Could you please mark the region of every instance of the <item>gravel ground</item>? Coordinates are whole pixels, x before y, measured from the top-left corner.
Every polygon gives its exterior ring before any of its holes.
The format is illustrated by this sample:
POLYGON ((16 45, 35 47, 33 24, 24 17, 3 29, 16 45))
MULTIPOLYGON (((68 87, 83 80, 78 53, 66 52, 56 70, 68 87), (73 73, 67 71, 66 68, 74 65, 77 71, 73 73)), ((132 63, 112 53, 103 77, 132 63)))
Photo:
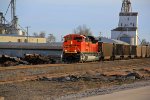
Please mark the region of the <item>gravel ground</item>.
POLYGON ((104 83, 92 82, 88 81, 88 82, 83 81, 75 82, 59 82, 39 81, 33 81, 29 82, 17 83, 10 84, 0 85, 0 96, 5 97, 5 100, 72 100, 70 99, 75 100, 85 97, 100 95, 109 94, 115 92, 121 91, 129 89, 137 88, 146 86, 150 86, 150 80, 146 80, 142 81, 132 81, 124 83, 121 85, 114 82, 108 83, 104 83))
POLYGON ((25 69, 7 70, 6 71, 2 70, 0 72, 0 81, 7 79, 18 79, 14 77, 22 77, 26 76, 37 75, 47 73, 49 74, 57 72, 55 77, 39 77, 38 79, 30 81, 18 82, 8 83, 4 84, 0 84, 0 96, 5 97, 5 100, 68 100, 72 99, 74 100, 90 96, 101 95, 124 90, 129 89, 141 87, 148 86, 150 85, 150 59, 138 59, 134 60, 127 60, 111 62, 111 61, 100 63, 94 63, 86 64, 66 65, 60 68, 58 67, 55 68, 54 66, 49 67, 25 69), (66 75, 69 71, 72 74, 66 76, 66 75), (57 74, 62 73, 63 73, 61 77, 57 74))
POLYGON ((150 86, 150 80, 147 81, 137 82, 130 84, 125 84, 120 86, 120 85, 113 86, 109 88, 105 88, 95 89, 89 90, 75 94, 66 95, 56 99, 54 100, 75 100, 87 97, 100 95, 109 94, 114 93, 112 92, 117 92, 125 90, 133 89, 147 86, 150 86))
POLYGON ((84 72, 82 71, 94 70, 98 69, 101 73, 107 73, 114 72, 115 69, 115 73, 118 72, 124 73, 128 71, 134 71, 146 68, 150 68, 150 59, 135 59, 133 60, 129 60, 113 61, 115 62, 111 61, 101 62, 81 64, 77 64, 63 65, 44 65, 40 65, 34 66, 31 68, 27 68, 31 66, 26 66, 26 67, 22 69, 16 69, 21 67, 20 66, 14 67, 10 67, 10 69, 6 68, 1 68, 0 66, 0 82, 10 80, 10 81, 14 81, 20 79, 24 79, 24 77, 37 76, 41 75, 42 74, 56 74, 56 75, 60 73, 71 73, 80 71, 84 72), (11 68, 14 68, 12 71, 11 68), (42 67, 43 66, 45 67, 42 67))

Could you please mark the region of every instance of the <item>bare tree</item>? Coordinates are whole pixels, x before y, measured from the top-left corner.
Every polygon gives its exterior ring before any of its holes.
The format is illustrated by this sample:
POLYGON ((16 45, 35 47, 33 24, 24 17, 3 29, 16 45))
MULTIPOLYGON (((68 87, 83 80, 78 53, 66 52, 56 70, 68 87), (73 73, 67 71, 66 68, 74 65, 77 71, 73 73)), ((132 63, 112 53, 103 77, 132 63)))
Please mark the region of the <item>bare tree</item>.
POLYGON ((150 41, 149 43, 146 39, 142 39, 141 44, 142 45, 150 45, 150 41))
POLYGON ((44 38, 45 38, 46 33, 43 31, 42 30, 39 34, 39 37, 44 38))
POLYGON ((33 36, 38 37, 38 33, 35 32, 34 31, 33 36))
POLYGON ((79 34, 87 36, 91 36, 92 34, 91 30, 89 29, 91 28, 89 28, 85 25, 80 26, 82 25, 78 26, 75 30, 74 28, 74 33, 77 34, 79 34))
POLYGON ((55 42, 56 41, 56 37, 52 34, 48 34, 50 35, 47 37, 47 43, 55 42))
POLYGON ((33 36, 38 37, 45 38, 46 33, 43 31, 42 30, 39 34, 35 32, 34 31, 33 36))

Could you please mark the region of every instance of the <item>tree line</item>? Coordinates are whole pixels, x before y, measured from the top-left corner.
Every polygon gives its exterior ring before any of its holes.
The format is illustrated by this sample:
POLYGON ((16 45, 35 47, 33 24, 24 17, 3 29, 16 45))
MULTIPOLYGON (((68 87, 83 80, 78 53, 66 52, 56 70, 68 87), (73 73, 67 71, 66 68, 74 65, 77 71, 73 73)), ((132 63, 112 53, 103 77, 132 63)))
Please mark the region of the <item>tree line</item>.
MULTIPOLYGON (((85 25, 81 25, 77 27, 73 30, 74 35, 75 34, 78 34, 88 36, 92 36, 93 34, 90 28, 85 25)), ((46 32, 42 31, 39 33, 34 32, 33 35, 33 36, 38 37, 45 38, 45 36, 47 40, 47 43, 56 42, 56 37, 52 34, 48 34, 48 36, 47 38, 46 36, 46 32)), ((150 45, 150 41, 149 43, 146 39, 142 39, 142 41, 140 41, 140 45, 150 45)), ((97 36, 100 37, 102 36, 97 36)))
MULTIPOLYGON (((79 26, 73 30, 74 35, 75 34, 78 34, 87 36, 92 35, 92 33, 90 29, 91 28, 89 28, 85 25, 80 26, 82 25, 79 26)), ((46 32, 44 31, 42 31, 38 33, 36 32, 34 32, 33 35, 35 37, 46 38, 47 42, 47 43, 56 42, 56 37, 52 34, 48 34, 47 38, 46 36, 46 32)))
POLYGON ((35 37, 46 38, 46 42, 49 43, 56 42, 56 37, 52 34, 48 34, 47 38, 46 36, 46 32, 42 31, 39 33, 34 32, 33 35, 35 37))

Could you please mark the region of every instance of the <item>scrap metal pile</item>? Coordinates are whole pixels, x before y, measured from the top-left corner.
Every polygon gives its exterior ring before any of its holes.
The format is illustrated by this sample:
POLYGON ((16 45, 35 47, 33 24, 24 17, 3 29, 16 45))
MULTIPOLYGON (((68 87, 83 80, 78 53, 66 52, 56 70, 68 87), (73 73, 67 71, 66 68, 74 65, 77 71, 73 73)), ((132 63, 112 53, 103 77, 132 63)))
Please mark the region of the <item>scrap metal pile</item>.
POLYGON ((0 66, 6 66, 4 67, 10 66, 14 66, 24 64, 22 65, 27 64, 25 65, 30 64, 28 62, 24 61, 19 58, 15 57, 11 57, 6 55, 2 55, 1 57, 0 55, 0 66))
POLYGON ((46 64, 52 64, 56 63, 58 59, 53 58, 49 56, 42 56, 38 54, 27 54, 22 58, 12 57, 5 55, 1 55, 0 58, 0 67, 16 66, 19 65, 31 65, 46 64))

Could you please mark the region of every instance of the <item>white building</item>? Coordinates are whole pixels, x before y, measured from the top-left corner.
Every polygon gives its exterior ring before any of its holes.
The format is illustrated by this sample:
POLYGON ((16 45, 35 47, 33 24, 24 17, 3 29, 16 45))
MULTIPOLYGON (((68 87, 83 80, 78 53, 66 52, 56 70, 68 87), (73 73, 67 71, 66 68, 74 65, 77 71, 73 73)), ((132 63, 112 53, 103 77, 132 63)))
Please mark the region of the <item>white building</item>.
POLYGON ((111 33, 111 38, 114 39, 120 40, 128 43, 132 45, 138 45, 138 13, 136 12, 132 12, 131 4, 130 0, 123 0, 121 11, 119 15, 119 22, 118 27, 112 30, 111 33))

